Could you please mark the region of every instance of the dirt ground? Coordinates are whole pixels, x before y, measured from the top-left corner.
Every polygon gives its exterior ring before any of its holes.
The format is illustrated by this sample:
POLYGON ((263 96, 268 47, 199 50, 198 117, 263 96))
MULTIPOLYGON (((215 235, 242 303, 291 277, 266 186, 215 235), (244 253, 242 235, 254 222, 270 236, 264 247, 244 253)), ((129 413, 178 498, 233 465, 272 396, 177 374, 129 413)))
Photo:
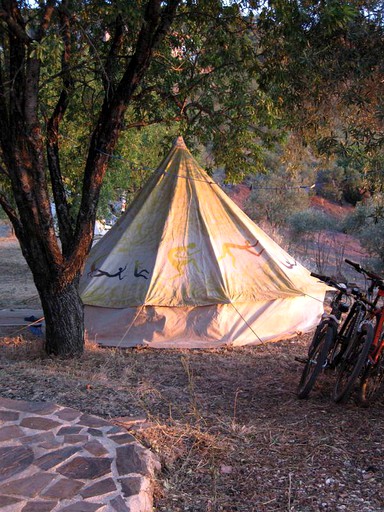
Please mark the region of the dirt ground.
MULTIPOLYGON (((302 367, 294 358, 305 353, 309 335, 287 341, 256 347, 202 351, 153 350, 146 349, 114 350, 88 346, 82 359, 66 362, 43 356, 41 339, 27 332, 16 332, 0 338, 0 396, 38 401, 47 400, 77 408, 129 426, 141 442, 157 453, 162 464, 156 491, 155 510, 159 512, 274 512, 280 511, 311 512, 321 511, 384 512, 384 401, 366 409, 359 408, 352 399, 345 405, 336 405, 330 398, 334 376, 325 374, 308 400, 297 400, 296 389, 302 367)), ((28 270, 15 241, 0 238, 0 308, 39 307, 38 299, 28 270)))

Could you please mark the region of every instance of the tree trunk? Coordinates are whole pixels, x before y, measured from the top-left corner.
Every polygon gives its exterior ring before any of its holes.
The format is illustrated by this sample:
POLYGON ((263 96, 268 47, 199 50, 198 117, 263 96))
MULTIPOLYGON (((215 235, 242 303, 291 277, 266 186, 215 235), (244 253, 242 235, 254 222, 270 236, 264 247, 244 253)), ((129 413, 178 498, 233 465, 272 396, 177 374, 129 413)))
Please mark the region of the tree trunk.
POLYGON ((62 290, 53 292, 46 289, 40 291, 40 296, 45 317, 46 331, 46 336, 45 349, 47 354, 67 358, 80 356, 83 352, 84 348, 84 308, 78 290, 78 282, 76 281, 66 285, 62 290))
POLYGON ((71 13, 72 6, 65 2, 43 2, 31 13, 20 0, 1 2, 0 20, 7 30, 1 25, 0 100, 0 170, 11 187, 15 205, 0 189, 0 203, 12 222, 24 256, 32 272, 42 304, 46 325, 46 353, 63 357, 79 357, 84 351, 84 312, 78 289, 80 273, 91 246, 99 195, 105 172, 121 131, 125 112, 150 65, 154 52, 169 31, 181 0, 150 0, 146 2, 143 19, 138 31, 135 48, 122 71, 122 78, 115 84, 111 64, 121 63, 124 31, 125 24, 118 18, 114 40, 108 58, 112 59, 110 65, 97 61, 96 67, 111 73, 104 77, 105 94, 99 118, 94 125, 84 172, 80 206, 76 219, 72 219, 67 196, 69 192, 60 165, 60 126, 70 104, 71 94, 77 88, 70 70, 77 67, 77 59, 70 61, 82 43, 71 23, 74 18, 71 13), (61 75, 62 89, 52 89, 52 98, 58 98, 50 116, 48 107, 43 117, 38 106, 44 103, 42 67, 51 75, 50 61, 41 60, 33 44, 39 49, 47 33, 62 34, 63 49, 61 75), (52 194, 54 199, 59 223, 59 239, 56 235, 51 208, 52 194), (33 18, 34 31, 26 28, 33 18), (46 129, 42 128, 43 118, 49 120, 46 129), (47 154, 45 158, 45 139, 47 154))

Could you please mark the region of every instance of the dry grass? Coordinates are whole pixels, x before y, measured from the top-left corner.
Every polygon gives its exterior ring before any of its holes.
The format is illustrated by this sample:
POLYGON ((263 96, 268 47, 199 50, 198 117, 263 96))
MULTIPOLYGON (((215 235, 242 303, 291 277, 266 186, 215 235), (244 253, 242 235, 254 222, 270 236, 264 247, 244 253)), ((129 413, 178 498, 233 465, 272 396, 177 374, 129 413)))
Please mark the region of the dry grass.
MULTIPOLYGON (((384 403, 379 403, 369 409, 359 409, 352 400, 345 406, 336 405, 329 399, 334 375, 325 375, 308 400, 299 401, 295 393, 302 366, 295 361, 295 356, 303 355, 308 341, 308 336, 266 346, 204 351, 151 350, 147 349, 114 350, 87 345, 84 356, 80 359, 66 362, 44 356, 40 339, 24 333, 0 338, 0 396, 18 399, 51 401, 104 417, 125 425, 146 445, 159 455, 162 465, 156 492, 156 512, 294 512, 338 511, 355 512, 378 512, 383 510, 384 453, 383 438, 384 403)), ((11 260, 4 244, 0 244, 1 269, 9 274, 6 280, 16 287, 19 276, 22 301, 26 284, 25 264, 20 260, 8 266, 3 262, 11 260)), ((6 293, 0 282, 0 294, 6 293)), ((15 290, 12 298, 16 304, 15 290)))
POLYGON ((162 464, 156 495, 156 510, 170 512, 184 511, 249 512, 340 510, 370 512, 383 510, 383 459, 382 428, 384 416, 384 404, 379 403, 367 410, 359 409, 352 401, 344 407, 331 402, 330 397, 333 375, 325 376, 307 401, 297 400, 295 390, 302 367, 293 358, 304 353, 307 339, 296 339, 269 346, 228 350, 196 351, 111 350, 89 346, 81 359, 64 364, 58 360, 45 357, 40 350, 40 340, 32 338, 28 340, 4 338, 0 345, 0 395, 12 398, 52 401, 111 419, 130 428, 141 442, 158 454, 162 464))
POLYGON ((29 308, 40 307, 40 303, 30 270, 25 261, 22 257, 19 245, 16 239, 12 237, 10 238, 0 238, 0 308, 24 307, 29 308))

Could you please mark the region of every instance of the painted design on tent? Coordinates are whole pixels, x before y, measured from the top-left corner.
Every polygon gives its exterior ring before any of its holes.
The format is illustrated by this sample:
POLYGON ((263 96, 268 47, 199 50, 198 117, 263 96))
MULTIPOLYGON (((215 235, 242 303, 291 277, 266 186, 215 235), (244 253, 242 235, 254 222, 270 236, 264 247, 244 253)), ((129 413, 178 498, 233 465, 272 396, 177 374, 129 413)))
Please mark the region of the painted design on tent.
POLYGON ((148 279, 149 271, 144 268, 143 267, 140 271, 139 269, 141 266, 141 265, 138 259, 135 261, 134 276, 137 277, 143 277, 144 279, 148 279), (146 274, 148 275, 145 275, 146 274))
POLYGON ((177 270, 178 274, 174 277, 182 276, 186 266, 190 264, 194 266, 197 271, 199 271, 199 269, 195 259, 193 256, 201 252, 199 249, 195 250, 196 244, 192 242, 185 246, 180 246, 173 248, 168 251, 168 258, 173 267, 177 270))
POLYGON ((192 157, 180 137, 169 154, 116 224, 92 249, 90 257, 86 263, 80 285, 80 293, 85 306, 86 326, 89 338, 106 345, 124 347, 147 345, 158 348, 211 348, 226 345, 237 346, 281 339, 308 330, 317 324, 323 312, 323 301, 326 288, 247 217, 205 172, 192 157), (114 275, 119 268, 127 265, 126 270, 114 278, 102 277, 94 279, 87 274, 97 269, 114 275))
POLYGON ((224 243, 222 246, 222 252, 221 256, 216 259, 221 260, 228 256, 230 256, 232 263, 235 268, 236 264, 236 258, 231 251, 233 249, 240 250, 244 250, 258 257, 260 257, 264 250, 263 247, 259 252, 251 250, 252 248, 256 248, 259 243, 258 239, 253 245, 249 240, 245 240, 245 245, 241 245, 232 243, 224 243))
POLYGON ((127 266, 126 264, 125 267, 119 267, 118 271, 114 273, 111 273, 100 268, 96 268, 92 264, 90 272, 88 272, 88 276, 91 277, 100 277, 104 276, 110 278, 118 277, 120 281, 121 280, 126 276, 122 276, 122 273, 126 270, 127 266))

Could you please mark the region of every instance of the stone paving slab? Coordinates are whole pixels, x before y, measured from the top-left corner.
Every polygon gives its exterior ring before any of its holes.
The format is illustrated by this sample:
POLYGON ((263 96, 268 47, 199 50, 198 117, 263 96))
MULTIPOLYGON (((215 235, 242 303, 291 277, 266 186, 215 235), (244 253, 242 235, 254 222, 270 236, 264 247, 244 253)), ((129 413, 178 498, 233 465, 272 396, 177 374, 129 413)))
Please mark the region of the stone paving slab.
POLYGON ((154 455, 140 444, 123 428, 98 417, 55 404, 20 401, 0 397, 0 511, 8 512, 151 512, 153 508, 153 486, 155 471, 160 469, 160 464, 154 455))

